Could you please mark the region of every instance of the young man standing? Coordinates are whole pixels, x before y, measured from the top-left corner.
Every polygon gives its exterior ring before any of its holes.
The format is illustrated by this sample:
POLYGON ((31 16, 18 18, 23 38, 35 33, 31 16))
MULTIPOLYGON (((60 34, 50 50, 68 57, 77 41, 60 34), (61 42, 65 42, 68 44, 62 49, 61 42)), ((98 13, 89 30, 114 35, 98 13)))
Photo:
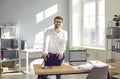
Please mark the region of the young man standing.
MULTIPOLYGON (((50 66, 61 65, 63 63, 64 59, 64 52, 66 47, 67 37, 67 33, 66 31, 62 29, 63 22, 63 18, 59 16, 56 16, 54 19, 54 23, 55 27, 51 29, 48 29, 45 34, 44 39, 44 43, 43 54, 42 56, 45 62, 45 66, 50 66)), ((50 79, 48 75, 38 75, 38 79, 50 79)), ((56 79, 62 79, 60 74, 58 75, 56 75, 56 79)))

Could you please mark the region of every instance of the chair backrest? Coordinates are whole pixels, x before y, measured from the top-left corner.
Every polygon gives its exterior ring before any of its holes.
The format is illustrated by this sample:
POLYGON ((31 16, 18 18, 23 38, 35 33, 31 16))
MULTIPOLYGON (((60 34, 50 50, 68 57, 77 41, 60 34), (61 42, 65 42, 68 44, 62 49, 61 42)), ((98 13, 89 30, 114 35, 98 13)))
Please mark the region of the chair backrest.
POLYGON ((96 67, 92 68, 88 75, 86 79, 108 79, 109 75, 108 74, 108 67, 106 66, 102 67, 96 67))

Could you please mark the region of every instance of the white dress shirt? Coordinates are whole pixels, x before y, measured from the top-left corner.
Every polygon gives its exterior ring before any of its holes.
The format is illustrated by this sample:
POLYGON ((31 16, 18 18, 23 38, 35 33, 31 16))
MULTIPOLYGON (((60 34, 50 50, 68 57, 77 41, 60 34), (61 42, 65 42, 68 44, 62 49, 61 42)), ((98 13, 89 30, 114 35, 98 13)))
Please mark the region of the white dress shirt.
POLYGON ((43 49, 44 53, 54 53, 54 54, 58 53, 62 53, 63 54, 65 50, 66 46, 67 38, 67 32, 66 31, 61 29, 60 32, 57 33, 57 31, 56 33, 54 28, 50 29, 49 29, 45 32, 44 39, 44 45, 43 49))

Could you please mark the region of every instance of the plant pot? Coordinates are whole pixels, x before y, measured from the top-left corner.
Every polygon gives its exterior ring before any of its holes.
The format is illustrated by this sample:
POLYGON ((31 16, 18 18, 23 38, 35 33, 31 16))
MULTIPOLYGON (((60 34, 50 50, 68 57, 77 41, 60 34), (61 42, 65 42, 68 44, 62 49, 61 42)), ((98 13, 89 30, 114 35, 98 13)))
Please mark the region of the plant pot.
POLYGON ((119 22, 116 22, 116 26, 119 26, 119 22))

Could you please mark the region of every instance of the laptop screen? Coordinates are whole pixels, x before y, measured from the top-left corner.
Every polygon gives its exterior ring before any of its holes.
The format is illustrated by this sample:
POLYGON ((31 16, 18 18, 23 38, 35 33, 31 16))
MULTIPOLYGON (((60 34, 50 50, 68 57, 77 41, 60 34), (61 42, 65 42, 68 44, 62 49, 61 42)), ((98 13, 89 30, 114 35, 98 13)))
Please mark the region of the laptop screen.
POLYGON ((69 50, 69 61, 71 65, 79 65, 85 63, 87 60, 87 50, 69 50))

